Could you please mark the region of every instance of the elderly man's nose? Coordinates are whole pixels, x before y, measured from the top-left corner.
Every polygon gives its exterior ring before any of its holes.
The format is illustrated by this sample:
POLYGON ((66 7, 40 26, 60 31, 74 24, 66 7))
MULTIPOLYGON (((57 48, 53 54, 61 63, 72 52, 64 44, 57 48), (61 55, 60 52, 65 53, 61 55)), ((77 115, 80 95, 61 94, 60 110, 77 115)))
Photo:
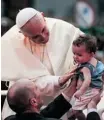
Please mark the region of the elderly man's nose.
POLYGON ((46 35, 43 33, 41 35, 42 38, 45 38, 46 35))

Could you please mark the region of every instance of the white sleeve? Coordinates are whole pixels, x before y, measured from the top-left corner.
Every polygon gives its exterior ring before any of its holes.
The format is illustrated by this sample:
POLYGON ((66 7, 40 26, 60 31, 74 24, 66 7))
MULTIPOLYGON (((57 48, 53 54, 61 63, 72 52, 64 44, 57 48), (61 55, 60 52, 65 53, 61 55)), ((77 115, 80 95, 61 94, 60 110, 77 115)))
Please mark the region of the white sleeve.
POLYGON ((87 110, 87 114, 91 113, 92 112, 97 112, 97 109, 95 108, 91 108, 87 110))
POLYGON ((38 88, 41 93, 42 91, 42 94, 49 96, 53 96, 58 92, 60 88, 58 80, 60 76, 54 76, 49 75, 45 76, 39 77, 34 80, 36 87, 37 85, 37 90, 38 88))

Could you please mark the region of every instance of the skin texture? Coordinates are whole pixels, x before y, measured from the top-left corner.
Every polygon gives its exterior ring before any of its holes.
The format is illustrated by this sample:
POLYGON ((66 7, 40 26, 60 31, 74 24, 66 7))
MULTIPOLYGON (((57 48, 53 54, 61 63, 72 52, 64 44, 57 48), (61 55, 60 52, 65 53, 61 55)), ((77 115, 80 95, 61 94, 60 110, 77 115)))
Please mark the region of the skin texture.
POLYGON ((21 29, 22 33, 27 37, 29 37, 29 39, 38 44, 44 44, 48 42, 49 38, 49 31, 47 27, 46 22, 43 16, 41 15, 37 15, 35 16, 28 21, 21 29))
POLYGON ((22 106, 26 106, 25 112, 26 111, 30 112, 32 111, 39 112, 40 108, 43 104, 43 100, 41 98, 42 94, 36 87, 34 83, 35 82, 31 82, 28 80, 22 80, 21 82, 21 80, 17 82, 9 89, 7 96, 7 99, 10 106, 10 108, 12 108, 15 112, 19 113, 17 112, 20 111, 20 107, 22 106), (17 108, 18 108, 18 110, 14 109, 17 108))
POLYGON ((85 46, 83 45, 78 46, 80 47, 76 46, 74 46, 73 44, 72 49, 74 56, 73 57, 76 63, 79 64, 84 63, 90 61, 93 56, 93 53, 91 53, 87 52, 85 46))

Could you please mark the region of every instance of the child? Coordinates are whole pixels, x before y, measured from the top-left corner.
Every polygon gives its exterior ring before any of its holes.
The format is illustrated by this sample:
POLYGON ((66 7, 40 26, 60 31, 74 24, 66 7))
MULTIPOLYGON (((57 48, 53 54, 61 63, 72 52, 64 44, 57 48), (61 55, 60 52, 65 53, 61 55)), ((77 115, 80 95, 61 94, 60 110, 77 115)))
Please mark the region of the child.
POLYGON ((77 72, 77 80, 78 78, 77 85, 77 90, 75 94, 74 93, 75 102, 72 108, 73 109, 73 113, 74 115, 77 111, 75 110, 82 110, 86 108, 90 108, 90 104, 94 104, 93 99, 98 95, 100 95, 103 88, 103 84, 102 75, 104 72, 104 64, 96 59, 95 56, 96 49, 96 45, 97 45, 95 37, 88 35, 84 35, 86 36, 81 36, 73 42, 72 46, 72 50, 74 55, 74 61, 78 64, 78 68, 76 72, 77 72))

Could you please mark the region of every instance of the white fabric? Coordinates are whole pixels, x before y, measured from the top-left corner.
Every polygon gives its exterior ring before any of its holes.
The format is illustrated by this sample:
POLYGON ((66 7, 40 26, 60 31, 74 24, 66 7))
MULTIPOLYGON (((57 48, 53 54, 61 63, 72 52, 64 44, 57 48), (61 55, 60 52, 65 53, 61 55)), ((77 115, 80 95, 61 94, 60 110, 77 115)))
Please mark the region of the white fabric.
MULTIPOLYGON (((73 56, 71 48, 72 43, 74 39, 80 35, 78 34, 84 34, 77 28, 76 28, 72 25, 61 20, 46 18, 47 25, 49 29, 50 33, 49 41, 47 44, 47 50, 50 61, 51 64, 54 72, 54 75, 51 75, 51 74, 45 65, 41 63, 41 61, 37 58, 35 54, 33 56, 31 53, 24 45, 23 43, 24 39, 24 35, 21 33, 19 33, 19 30, 16 25, 11 28, 2 38, 1 43, 1 68, 2 70, 1 75, 1 79, 5 81, 6 80, 11 82, 26 78, 27 79, 34 80, 35 83, 38 87, 45 95, 49 95, 52 96, 59 91, 59 87, 58 82, 59 76, 60 76, 67 72, 73 65, 73 56)), ((3 107, 2 115, 3 119, 9 115, 11 115, 6 111, 10 111, 9 108, 8 109, 6 104, 4 108, 3 107)))
POLYGON ((54 73, 52 65, 50 61, 50 59, 48 55, 47 49, 47 45, 45 44, 46 45, 35 44, 31 46, 32 43, 30 45, 30 39, 28 38, 25 39, 25 44, 24 44, 31 53, 31 48, 32 46, 32 52, 33 56, 34 54, 38 56, 36 57, 40 59, 40 61, 45 65, 43 66, 47 66, 46 67, 52 76, 53 74, 54 76, 54 73))
MULTIPOLYGON (((102 97, 101 98, 101 99, 97 106, 97 108, 98 114, 100 110, 104 109, 104 96, 102 97)), ((84 109, 84 113, 86 116, 88 111, 86 109, 85 111, 84 109)), ((104 95, 104 90, 103 93, 104 95)), ((96 112, 96 111, 95 110, 95 112, 96 112)), ((104 120, 104 117, 103 118, 104 120)))
POLYGON ((43 64, 47 67, 48 71, 52 74, 50 75, 54 75, 54 73, 52 65, 49 58, 47 50, 47 45, 45 48, 45 52, 43 62, 43 64))
POLYGON ((40 13, 36 10, 32 8, 25 8, 21 10, 20 10, 16 17, 16 24, 18 27, 19 28, 20 28, 26 24, 31 18, 37 14, 38 14, 40 13))
POLYGON ((89 114, 91 112, 97 112, 97 109, 93 108, 89 108, 91 109, 88 109, 87 114, 89 114))
POLYGON ((73 105, 73 100, 63 93, 62 94, 63 96, 67 101, 68 102, 72 105, 73 105))
POLYGON ((76 98, 75 99, 74 103, 72 107, 74 110, 83 110, 87 108, 87 105, 92 101, 90 100, 94 100, 92 99, 98 95, 101 95, 101 91, 100 90, 95 88, 91 88, 89 87, 86 91, 80 98, 80 100, 76 98))

